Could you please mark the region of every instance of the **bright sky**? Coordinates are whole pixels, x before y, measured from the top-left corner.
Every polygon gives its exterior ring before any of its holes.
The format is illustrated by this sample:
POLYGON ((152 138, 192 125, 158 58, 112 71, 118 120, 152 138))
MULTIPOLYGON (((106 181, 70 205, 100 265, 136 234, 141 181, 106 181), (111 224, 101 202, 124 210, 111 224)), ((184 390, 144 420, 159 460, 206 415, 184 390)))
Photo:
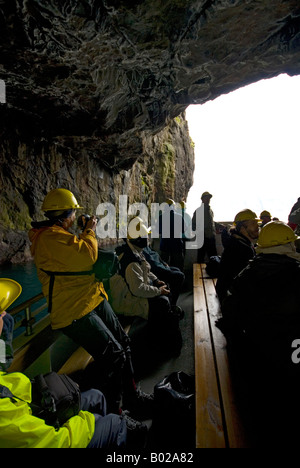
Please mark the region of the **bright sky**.
POLYGON ((300 101, 300 76, 292 77, 281 75, 279 77, 267 80, 263 80, 220 97, 203 105, 191 105, 186 111, 190 135, 195 144, 195 163, 194 184, 189 193, 187 200, 187 210, 190 215, 201 203, 200 197, 205 190, 213 194, 210 204, 214 213, 214 221, 232 221, 236 213, 245 208, 250 208, 259 216, 262 210, 268 210, 273 215, 286 223, 291 208, 300 196, 300 148, 299 137, 300 121, 299 117, 300 101))

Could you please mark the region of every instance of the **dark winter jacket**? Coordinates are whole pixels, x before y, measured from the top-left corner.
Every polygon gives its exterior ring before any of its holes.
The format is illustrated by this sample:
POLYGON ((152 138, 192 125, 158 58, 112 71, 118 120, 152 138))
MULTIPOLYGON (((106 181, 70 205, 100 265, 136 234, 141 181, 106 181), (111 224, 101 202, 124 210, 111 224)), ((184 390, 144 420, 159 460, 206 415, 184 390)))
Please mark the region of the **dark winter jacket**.
POLYGON ((241 332, 247 341, 252 359, 255 355, 259 360, 260 365, 265 366, 266 370, 270 368, 297 372, 296 366, 292 362, 291 356, 293 352, 292 343, 300 338, 300 262, 286 255, 276 254, 260 254, 249 262, 248 266, 236 277, 232 284, 230 296, 224 300, 222 310, 224 318, 227 323, 227 328, 237 334, 241 332))
POLYGON ((251 242, 244 236, 233 230, 227 244, 222 254, 216 287, 217 293, 221 302, 225 298, 234 278, 248 265, 249 260, 253 259, 255 255, 255 249, 251 242))

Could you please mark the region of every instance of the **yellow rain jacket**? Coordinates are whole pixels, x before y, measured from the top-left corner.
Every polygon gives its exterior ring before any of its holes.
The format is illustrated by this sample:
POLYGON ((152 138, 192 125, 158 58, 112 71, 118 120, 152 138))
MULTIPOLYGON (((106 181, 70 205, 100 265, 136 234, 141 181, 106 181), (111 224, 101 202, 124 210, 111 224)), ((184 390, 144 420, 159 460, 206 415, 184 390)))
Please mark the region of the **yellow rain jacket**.
MULTIPOLYGON (((89 229, 83 232, 79 238, 59 226, 55 225, 51 227, 43 227, 39 229, 31 229, 29 232, 29 238, 31 242, 31 252, 34 257, 39 279, 42 284, 42 290, 49 304, 49 292, 50 276, 42 271, 73 272, 90 271, 98 257, 98 244, 94 231, 89 229)), ((71 324, 73 320, 79 319, 89 313, 107 297, 102 283, 96 280, 94 274, 79 276, 55 276, 52 298, 51 323, 53 329, 57 329, 65 327, 71 324)))
POLYGON ((46 425, 44 421, 32 415, 30 406, 27 404, 31 402, 31 382, 24 374, 16 373, 6 374, 0 371, 0 385, 6 386, 15 396, 21 398, 24 402, 16 399, 14 403, 10 398, 0 398, 0 448, 86 448, 93 436, 95 429, 95 418, 93 414, 85 411, 80 411, 78 415, 71 418, 57 431, 51 426, 46 425))

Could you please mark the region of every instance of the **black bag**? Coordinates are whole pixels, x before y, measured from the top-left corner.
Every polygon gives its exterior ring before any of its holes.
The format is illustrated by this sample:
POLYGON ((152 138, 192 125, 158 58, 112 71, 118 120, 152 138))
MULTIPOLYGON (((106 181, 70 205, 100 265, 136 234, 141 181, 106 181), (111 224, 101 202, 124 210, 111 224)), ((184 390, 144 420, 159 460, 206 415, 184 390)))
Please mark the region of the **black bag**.
POLYGON ((98 258, 96 262, 93 267, 93 271, 97 279, 101 281, 109 278, 119 271, 119 260, 117 255, 115 251, 108 250, 102 249, 98 249, 98 258))
POLYGON ((76 383, 66 375, 60 375, 54 372, 43 375, 36 376, 31 382, 32 384, 32 400, 31 407, 33 415, 44 420, 47 425, 54 426, 57 430, 68 420, 72 417, 78 414, 81 408, 81 395, 78 384, 76 383))
POLYGON ((172 373, 166 377, 154 387, 154 406, 153 429, 157 443, 169 448, 192 447, 195 443, 195 377, 182 371, 172 373))

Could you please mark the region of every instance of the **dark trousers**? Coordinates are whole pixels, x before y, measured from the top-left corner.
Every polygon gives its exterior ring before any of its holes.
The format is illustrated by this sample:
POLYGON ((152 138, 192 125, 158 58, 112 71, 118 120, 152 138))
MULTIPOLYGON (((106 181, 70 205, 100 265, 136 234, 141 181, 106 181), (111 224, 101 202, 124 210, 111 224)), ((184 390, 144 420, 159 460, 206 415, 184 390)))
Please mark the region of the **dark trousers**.
POLYGON ((170 320, 171 314, 171 305, 168 296, 159 296, 149 299, 148 298, 149 308, 149 312, 148 323, 150 328, 157 330, 162 329, 164 333, 164 331, 169 325, 168 321, 170 320))
POLYGON ((91 354, 95 360, 103 361, 109 358, 112 362, 125 361, 125 352, 129 344, 129 338, 123 329, 117 317, 113 311, 109 303, 104 299, 97 308, 85 316, 78 320, 74 320, 71 325, 62 329, 63 333, 67 335, 91 354))
POLYGON ((109 381, 109 395, 106 393, 107 398, 114 409, 120 403, 123 390, 129 391, 134 390, 132 361, 131 363, 130 339, 121 326, 119 321, 108 302, 104 299, 97 308, 79 320, 74 320, 71 325, 62 329, 62 332, 92 355, 95 361, 92 366, 93 376, 93 384, 96 388, 105 389, 109 381))
POLYGON ((185 275, 179 268, 175 267, 164 268, 162 267, 152 267, 151 270, 157 277, 158 279, 163 281, 168 284, 171 292, 171 296, 169 298, 172 305, 176 305, 178 298, 180 294, 183 283, 185 279, 185 275))
POLYGON ((95 420, 95 429, 94 434, 87 448, 96 448, 115 449, 122 448, 126 445, 127 432, 126 421, 116 414, 107 414, 107 405, 103 393, 98 390, 92 389, 81 394, 81 408, 83 411, 87 411, 94 414, 95 420))
POLYGON ((208 257, 208 261, 211 256, 217 256, 216 241, 215 237, 211 237, 213 238, 204 238, 204 242, 203 246, 199 249, 198 248, 197 258, 197 262, 200 263, 204 263, 205 259, 205 255, 206 253, 208 257))
POLYGON ((179 324, 178 316, 172 312, 171 305, 168 296, 159 296, 154 298, 148 299, 149 305, 149 312, 148 323, 149 331, 153 338, 153 344, 158 348, 165 348, 170 350, 172 349, 177 352, 181 349, 182 343, 182 339, 179 324))
POLYGON ((184 266, 185 254, 183 249, 177 249, 179 250, 165 251, 160 250, 160 255, 163 261, 167 263, 169 265, 177 268, 181 270, 182 271, 184 270, 184 266))

